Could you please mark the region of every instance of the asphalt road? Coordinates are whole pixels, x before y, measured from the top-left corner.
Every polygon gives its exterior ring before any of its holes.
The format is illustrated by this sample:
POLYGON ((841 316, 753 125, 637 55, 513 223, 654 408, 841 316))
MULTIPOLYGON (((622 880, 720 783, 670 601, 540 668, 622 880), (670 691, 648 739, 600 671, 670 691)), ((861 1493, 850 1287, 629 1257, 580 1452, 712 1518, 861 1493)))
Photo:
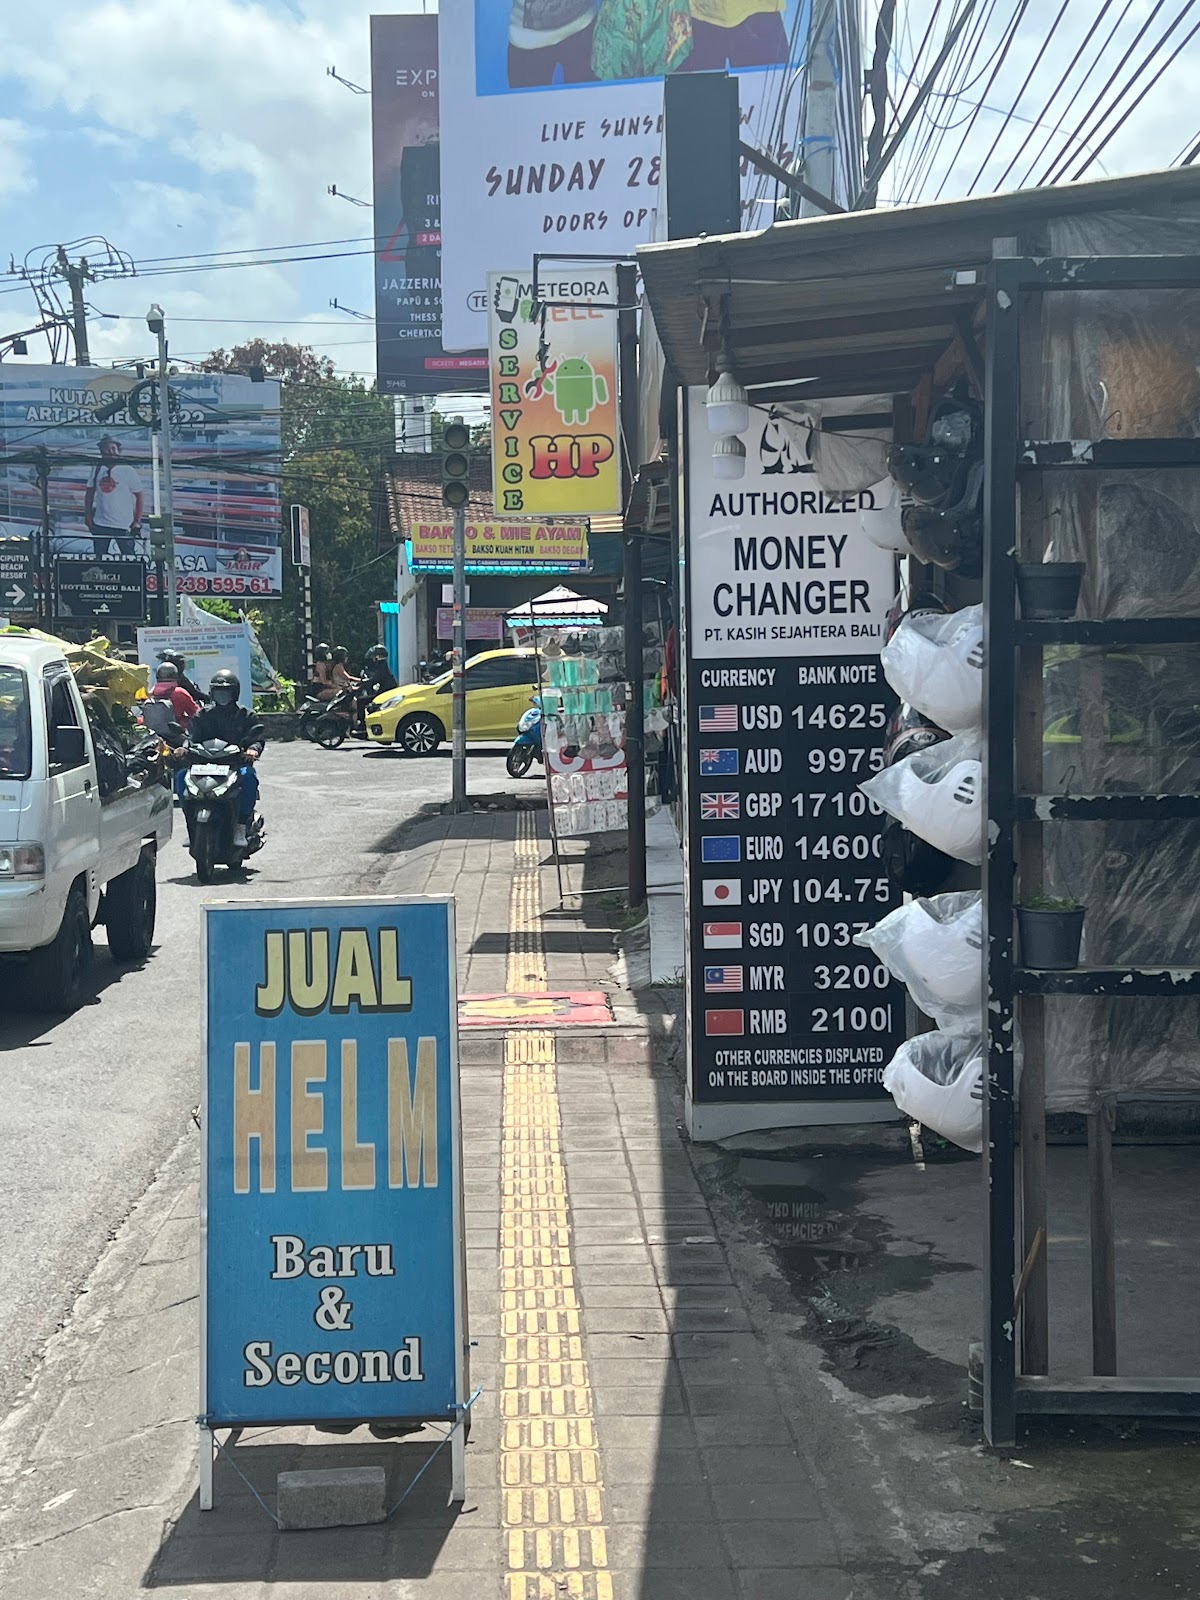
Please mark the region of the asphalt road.
MULTIPOLYGON (((143 968, 116 968, 98 929, 88 999, 73 1017, 56 1020, 21 1014, 0 998, 0 1404, 2 1416, 108 1242, 175 1146, 200 1098, 201 907, 205 900, 370 893, 379 877, 381 845, 426 804, 448 800, 452 767, 446 751, 420 761, 353 742, 332 753, 299 742, 269 748, 261 768, 268 841, 243 877, 198 887, 177 812, 174 837, 159 862, 156 949, 143 968)), ((500 746, 471 747, 468 789, 479 794, 510 788, 500 746)))

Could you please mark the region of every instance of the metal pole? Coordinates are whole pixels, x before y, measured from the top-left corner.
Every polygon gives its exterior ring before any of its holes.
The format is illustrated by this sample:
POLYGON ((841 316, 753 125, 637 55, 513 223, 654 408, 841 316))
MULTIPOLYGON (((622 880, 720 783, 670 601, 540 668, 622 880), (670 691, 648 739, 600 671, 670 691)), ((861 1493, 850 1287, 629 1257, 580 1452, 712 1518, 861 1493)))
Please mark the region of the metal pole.
POLYGON ((169 411, 169 391, 165 323, 160 323, 157 334, 159 357, 158 390, 158 410, 163 454, 162 475, 162 513, 165 519, 167 580, 165 597, 168 626, 178 626, 179 620, 176 569, 171 425, 169 411))
POLYGON ((41 448, 38 452, 38 459, 36 469, 40 498, 40 522, 37 570, 37 614, 42 628, 50 629, 54 616, 51 561, 50 554, 51 538, 49 500, 49 459, 47 450, 41 448))
POLYGON ((466 695, 465 672, 466 640, 466 518, 465 506, 453 510, 453 648, 454 652, 452 760, 452 809, 459 812, 468 809, 466 755, 466 695))
POLYGON ((312 594, 311 573, 309 567, 303 567, 301 571, 303 624, 303 641, 306 682, 312 682, 315 676, 313 620, 312 615, 312 594))
MULTIPOLYGON (((837 147, 837 88, 834 71, 835 49, 840 8, 838 0, 826 0, 826 4, 814 6, 814 30, 809 37, 806 98, 800 145, 804 182, 822 195, 835 198, 837 147)), ((798 213, 803 217, 822 214, 823 209, 802 196, 798 213)))
MULTIPOLYGON (((630 909, 639 910, 646 902, 646 848, 642 567, 642 529, 623 533, 623 564, 625 673, 626 680, 625 745, 628 793, 627 808, 627 898, 630 909)), ((638 406, 636 270, 631 264, 617 266, 618 299, 619 399, 623 464, 623 504, 627 506, 634 474, 640 461, 638 446, 638 406)))

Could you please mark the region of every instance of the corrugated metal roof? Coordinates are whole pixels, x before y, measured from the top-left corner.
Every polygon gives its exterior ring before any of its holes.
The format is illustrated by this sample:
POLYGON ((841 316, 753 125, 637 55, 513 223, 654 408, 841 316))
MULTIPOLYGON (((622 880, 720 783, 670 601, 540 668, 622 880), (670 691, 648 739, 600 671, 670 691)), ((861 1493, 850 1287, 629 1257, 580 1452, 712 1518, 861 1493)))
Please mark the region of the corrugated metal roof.
POLYGON ((776 224, 762 231, 642 246, 637 257, 659 340, 675 375, 685 383, 708 383, 721 337, 722 297, 728 342, 738 376, 746 386, 790 383, 799 397, 899 392, 910 390, 962 334, 979 301, 980 287, 955 281, 954 273, 981 267, 991 259, 994 239, 1016 237, 1022 253, 1046 253, 1042 242, 1050 219, 1086 213, 1130 212, 1200 205, 1200 166, 1097 182, 1057 186, 936 204, 810 218, 776 224))

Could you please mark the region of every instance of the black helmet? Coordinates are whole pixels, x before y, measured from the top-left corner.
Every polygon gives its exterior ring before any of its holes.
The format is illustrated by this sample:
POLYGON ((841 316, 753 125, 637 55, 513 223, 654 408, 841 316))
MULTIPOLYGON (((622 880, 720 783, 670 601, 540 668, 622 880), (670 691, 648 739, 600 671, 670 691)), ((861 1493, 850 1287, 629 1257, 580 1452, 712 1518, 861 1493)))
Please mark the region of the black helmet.
POLYGON ((178 682, 179 670, 173 661, 166 660, 157 667, 156 682, 178 682))
POLYGON ((884 734, 884 760, 886 766, 891 766, 917 751, 948 739, 951 735, 910 705, 901 704, 891 717, 884 734))
POLYGON ((240 680, 234 672, 228 669, 222 669, 214 673, 209 685, 210 696, 218 705, 235 703, 239 697, 241 690, 240 680))
POLYGON ((896 887, 912 895, 923 896, 934 894, 942 887, 954 866, 953 859, 905 828, 897 819, 888 817, 881 831, 881 861, 888 876, 896 887))
POLYGON ((972 469, 974 492, 968 495, 969 502, 945 508, 933 508, 923 504, 911 503, 903 508, 901 518, 902 531, 916 558, 971 579, 980 578, 982 571, 983 518, 977 503, 982 474, 982 464, 972 469))
POLYGON ((329 659, 331 652, 331 648, 326 642, 318 642, 314 647, 314 659, 319 660, 329 659))
POLYGON ((377 644, 370 649, 367 653, 367 660, 378 660, 382 661, 387 659, 387 650, 385 646, 381 644, 377 644))
POLYGON ((926 443, 893 446, 888 455, 888 467, 891 476, 909 496, 921 504, 937 508, 945 508, 963 501, 972 467, 981 462, 983 445, 982 410, 972 399, 952 393, 943 397, 933 408, 926 443))

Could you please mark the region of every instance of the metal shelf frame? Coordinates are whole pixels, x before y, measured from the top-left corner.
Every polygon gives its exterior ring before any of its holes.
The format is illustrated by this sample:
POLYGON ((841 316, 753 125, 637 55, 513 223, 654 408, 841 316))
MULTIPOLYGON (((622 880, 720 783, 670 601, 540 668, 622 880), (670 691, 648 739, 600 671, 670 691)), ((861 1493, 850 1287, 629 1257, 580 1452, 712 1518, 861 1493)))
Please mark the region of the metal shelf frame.
POLYGON ((1032 1229, 1045 1205, 1044 1058, 1040 1011, 1043 995, 1179 995, 1200 993, 1200 968, 1093 968, 1060 973, 1019 969, 1014 948, 1014 897, 1019 851, 1018 822, 1125 819, 1164 820, 1200 815, 1197 795, 1059 796, 1018 792, 1016 747, 1019 719, 1030 718, 1026 692, 1041 681, 1041 646, 1052 644, 1200 643, 1200 619, 1161 617, 1115 621, 1018 622, 1015 557, 1020 547, 1019 480, 1044 471, 1200 467, 1200 443, 1194 440, 1031 440, 1021 436, 1021 321, 1028 305, 1043 293, 1104 289, 1136 294, 1170 288, 1200 289, 1200 255, 1022 259, 999 240, 987 274, 983 601, 988 644, 984 691, 987 849, 982 871, 987 930, 985 953, 987 1088, 984 1104, 983 1177, 985 1204, 984 1434, 995 1447, 1015 1442, 1019 1417, 1034 1415, 1172 1417, 1200 1415, 1200 1375, 1151 1381, 1116 1377, 1115 1280, 1112 1233, 1112 1104, 1108 1101, 1089 1116, 1094 1378, 1059 1380, 1045 1374, 1045 1336, 1034 1342, 1032 1360, 1021 1370, 1031 1299, 1040 1295, 1038 1314, 1045 1321, 1045 1228, 1032 1229), (1019 1205, 1013 1047, 1019 995, 1040 1040, 1034 1061, 1026 1041, 1026 1089, 1034 1073, 1042 1097, 1031 1121, 1022 1106, 1023 1166, 1025 1217, 1019 1205))

